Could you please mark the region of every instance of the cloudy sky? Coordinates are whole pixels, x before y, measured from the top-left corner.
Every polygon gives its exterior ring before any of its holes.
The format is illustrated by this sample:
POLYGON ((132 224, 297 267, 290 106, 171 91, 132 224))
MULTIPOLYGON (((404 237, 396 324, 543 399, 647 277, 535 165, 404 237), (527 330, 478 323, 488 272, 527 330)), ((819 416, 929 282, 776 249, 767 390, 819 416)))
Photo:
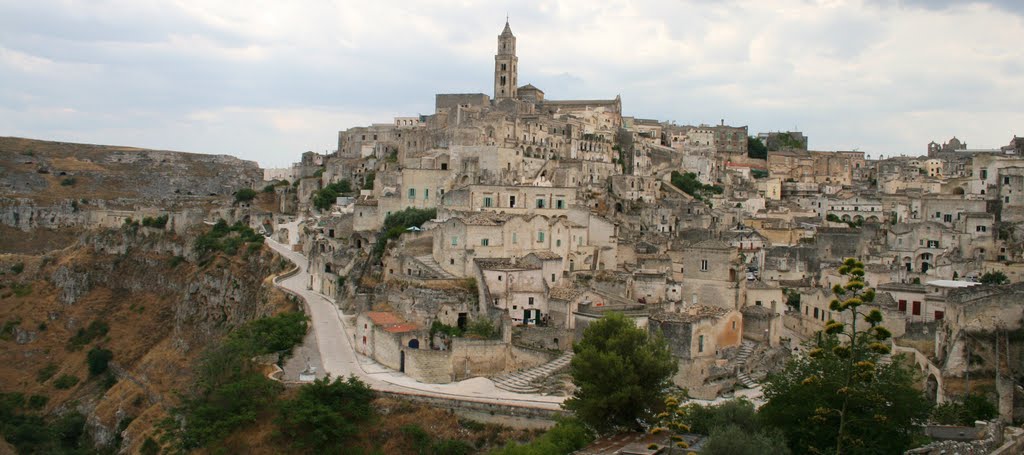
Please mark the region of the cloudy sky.
POLYGON ((231 154, 272 166, 287 165, 308 149, 320 152, 335 149, 338 130, 408 115, 432 113, 434 92, 491 92, 493 56, 506 13, 517 36, 521 83, 533 83, 554 99, 622 97, 626 115, 688 123, 748 124, 751 132, 797 129, 809 135, 814 150, 863 150, 870 154, 923 154, 927 142, 957 136, 977 148, 999 147, 1024 130, 1024 1, 874 0, 509 1, 440 0, 391 2, 379 0, 235 1, 189 0, 0 0, 0 135, 231 154))

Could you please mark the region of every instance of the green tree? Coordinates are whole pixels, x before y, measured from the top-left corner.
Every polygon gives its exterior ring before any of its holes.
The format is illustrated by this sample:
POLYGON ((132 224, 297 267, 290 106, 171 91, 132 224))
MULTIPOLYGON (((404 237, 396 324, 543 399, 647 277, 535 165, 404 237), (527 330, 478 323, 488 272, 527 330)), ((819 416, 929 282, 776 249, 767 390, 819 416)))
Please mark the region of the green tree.
POLYGON ((792 450, 797 453, 872 454, 879 453, 901 453, 910 446, 920 423, 928 416, 930 405, 922 393, 914 388, 915 374, 899 357, 890 362, 879 362, 891 349, 885 341, 890 337, 889 331, 881 326, 882 316, 879 310, 859 311, 861 307, 874 301, 875 292, 865 284, 863 263, 851 258, 846 260, 838 270, 841 275, 849 277, 846 284, 832 287, 836 298, 831 301, 829 308, 848 323, 830 320, 814 342, 810 344, 808 355, 794 358, 781 373, 770 375, 763 388, 767 402, 760 410, 762 419, 781 430, 786 436, 792 450))
POLYGON ((97 376, 105 373, 108 369, 110 360, 113 358, 113 354, 111 350, 95 347, 87 353, 87 362, 90 376, 97 376))
POLYGON ((670 379, 678 368, 677 361, 671 354, 662 335, 650 336, 621 313, 610 312, 603 318, 590 324, 584 331, 583 338, 574 345, 575 355, 571 361, 570 372, 576 387, 574 395, 563 404, 590 427, 603 431, 615 428, 642 429, 644 420, 649 420, 661 405, 666 390, 671 384, 670 379))
POLYGON ((964 396, 960 401, 948 401, 935 407, 932 412, 931 417, 934 422, 945 425, 973 425, 974 421, 982 420, 986 421, 998 416, 998 411, 995 405, 984 396, 979 394, 971 394, 964 396))
POLYGON ((329 209, 336 201, 338 197, 352 192, 352 186, 350 180, 344 179, 341 181, 329 184, 324 187, 313 194, 313 205, 318 209, 323 211, 329 209))
POLYGON ((768 154, 768 149, 766 145, 758 138, 753 136, 748 136, 748 157, 758 159, 766 159, 768 154))
POLYGON ((576 417, 559 418, 555 425, 541 436, 527 444, 519 444, 512 442, 502 448, 494 450, 489 455, 558 455, 572 453, 584 447, 594 439, 594 434, 576 417))
POLYGON ((1009 283, 1009 279, 1003 272, 999 271, 990 271, 983 274, 980 278, 980 283, 985 284, 991 284, 1000 285, 1009 283))
POLYGON ((759 431, 751 432, 745 430, 739 426, 731 424, 723 427, 718 427, 712 430, 710 436, 701 449, 701 455, 760 455, 764 454, 787 455, 791 453, 786 444, 785 438, 778 432, 759 431))
POLYGON ((300 448, 307 448, 322 452, 336 453, 345 449, 344 444, 360 432, 359 425, 370 421, 374 416, 372 404, 373 393, 369 386, 354 377, 350 377, 346 380, 328 378, 319 379, 302 387, 295 398, 282 403, 278 421, 282 434, 291 439, 293 445, 300 448))
POLYGON ((248 188, 243 188, 235 192, 235 201, 236 203, 252 201, 257 195, 257 193, 254 189, 248 188))

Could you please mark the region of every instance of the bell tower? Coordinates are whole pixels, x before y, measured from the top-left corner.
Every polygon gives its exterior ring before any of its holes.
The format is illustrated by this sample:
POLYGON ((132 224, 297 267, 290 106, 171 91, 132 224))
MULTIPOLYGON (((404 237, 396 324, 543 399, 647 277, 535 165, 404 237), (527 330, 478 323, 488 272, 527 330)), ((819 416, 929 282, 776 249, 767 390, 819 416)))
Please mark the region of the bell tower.
POLYGON ((498 37, 498 48, 495 57, 494 82, 494 100, 511 99, 516 98, 517 92, 517 71, 518 59, 516 55, 516 39, 511 30, 507 20, 504 29, 498 37))

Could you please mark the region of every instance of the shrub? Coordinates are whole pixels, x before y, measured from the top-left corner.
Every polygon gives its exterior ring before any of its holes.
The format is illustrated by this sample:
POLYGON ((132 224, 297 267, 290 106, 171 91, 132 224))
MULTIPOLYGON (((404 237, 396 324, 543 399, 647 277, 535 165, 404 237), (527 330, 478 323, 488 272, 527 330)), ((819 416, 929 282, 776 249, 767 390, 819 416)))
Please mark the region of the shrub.
POLYGON ((594 439, 594 434, 581 421, 574 417, 558 419, 555 426, 539 437, 528 444, 511 443, 500 449, 493 451, 490 455, 523 455, 546 454, 564 454, 571 453, 584 447, 594 439))
POLYGON ((244 188, 236 191, 235 194, 235 203, 248 202, 253 200, 257 196, 257 192, 253 189, 249 188, 244 188))
POLYGON ((79 378, 73 375, 66 375, 62 375, 55 380, 53 384, 57 389, 69 389, 75 386, 80 382, 79 378))
POLYGON ((1009 283, 1008 277, 1001 271, 990 271, 985 273, 981 276, 979 281, 983 284, 991 284, 1000 285, 1009 283))
POLYGON ((933 421, 940 424, 947 425, 962 425, 969 426, 974 424, 974 422, 980 420, 985 421, 990 420, 998 415, 998 411, 995 405, 990 402, 985 396, 978 394, 965 395, 960 401, 948 401, 933 408, 931 416, 933 421))
POLYGON ((15 296, 20 297, 26 297, 32 293, 32 286, 29 284, 15 283, 10 286, 15 296))
POLYGON ((106 372, 109 367, 109 363, 113 356, 112 350, 95 347, 87 353, 87 362, 90 376, 97 376, 106 372))
POLYGON ((16 275, 22 273, 24 270, 24 263, 20 262, 13 264, 10 269, 12 273, 16 275))
POLYGON ((104 320, 94 320, 85 328, 80 328, 76 333, 69 341, 68 350, 74 351, 90 343, 96 339, 106 335, 109 331, 109 326, 104 320))
POLYGON ((164 229, 169 219, 169 216, 165 214, 154 218, 152 217, 144 217, 142 221, 142 226, 156 228, 160 229, 164 229))
POLYGON ((374 416, 372 404, 373 392, 365 383, 354 377, 343 380, 339 378, 328 378, 319 379, 302 387, 294 399, 284 401, 281 405, 281 413, 278 421, 282 434, 290 438, 294 446, 301 448, 310 448, 320 452, 334 452, 344 449, 345 443, 360 433, 359 424, 369 422, 374 416))
POLYGON ((490 319, 484 318, 479 318, 471 321, 467 326, 466 335, 470 335, 484 339, 489 339, 498 337, 500 331, 490 319))
POLYGON ((272 184, 267 184, 262 190, 263 193, 273 193, 274 191, 275 186, 272 184))
POLYGON ((31 395, 28 400, 27 404, 30 409, 37 410, 44 408, 48 402, 49 397, 42 395, 31 395))
POLYGON ((322 189, 313 194, 313 205, 320 210, 328 210, 335 202, 338 197, 352 192, 351 182, 347 180, 343 180, 327 185, 322 189))
POLYGON ((49 363, 38 371, 36 379, 40 383, 44 383, 54 376, 58 370, 58 366, 53 363, 49 363))
POLYGON ((201 255, 219 251, 231 255, 237 254, 241 246, 246 243, 259 244, 264 243, 264 238, 250 227, 238 222, 229 226, 225 220, 221 219, 207 232, 197 237, 194 246, 195 251, 201 255))
POLYGON ((62 180, 61 183, 62 186, 72 186, 76 184, 76 179, 73 177, 67 177, 62 180))

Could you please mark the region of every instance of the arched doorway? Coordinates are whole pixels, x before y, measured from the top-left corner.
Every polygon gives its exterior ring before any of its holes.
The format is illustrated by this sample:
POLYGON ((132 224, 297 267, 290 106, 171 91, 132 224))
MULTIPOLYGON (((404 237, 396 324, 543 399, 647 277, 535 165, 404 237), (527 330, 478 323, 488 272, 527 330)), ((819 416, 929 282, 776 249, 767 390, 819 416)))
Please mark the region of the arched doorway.
POLYGON ((419 343, 418 339, 413 339, 408 342, 408 347, 412 349, 418 349, 419 347, 419 343))
POLYGON ((938 381, 934 375, 935 374, 930 374, 926 380, 924 391, 926 396, 928 400, 932 402, 936 402, 938 397, 938 390, 939 388, 938 381))

